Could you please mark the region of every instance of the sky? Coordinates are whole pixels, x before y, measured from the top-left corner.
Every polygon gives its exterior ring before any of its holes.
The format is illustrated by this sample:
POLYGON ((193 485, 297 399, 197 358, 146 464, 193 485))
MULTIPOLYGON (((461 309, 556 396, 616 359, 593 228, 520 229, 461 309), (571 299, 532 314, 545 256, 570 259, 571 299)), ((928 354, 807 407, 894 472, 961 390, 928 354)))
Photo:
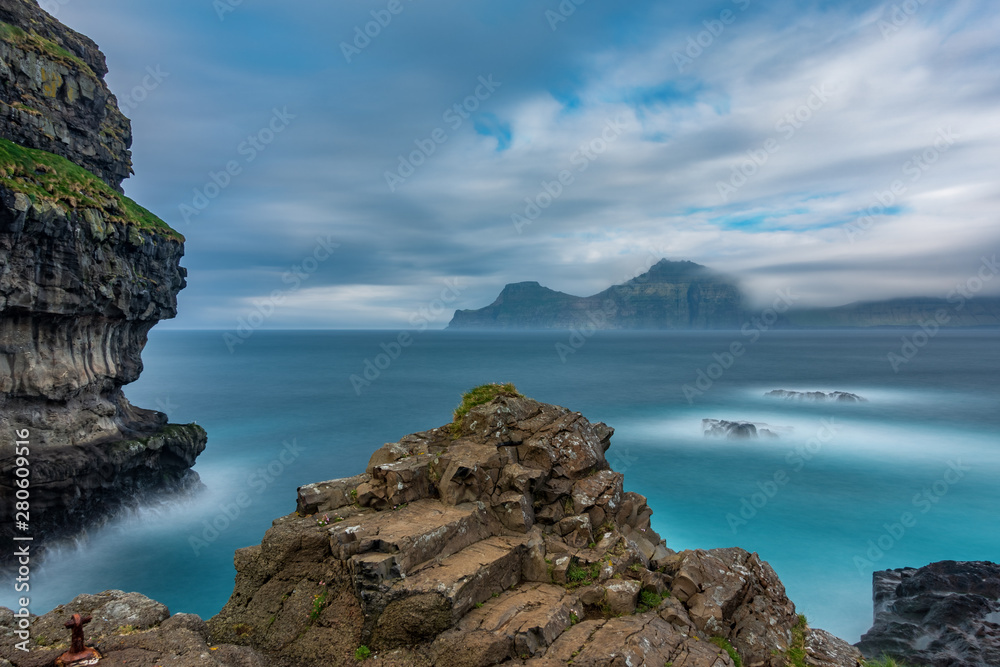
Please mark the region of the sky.
MULTIPOLYGON (((737 0, 692 3, 592 0, 380 0, 345 2, 253 0, 41 0, 44 9, 97 42, 108 58, 108 83, 134 127, 134 176, 124 183, 126 193, 185 234, 189 286, 179 297, 180 316, 160 327, 232 329, 247 321, 257 328, 407 328, 424 321, 443 328, 456 308, 486 307, 507 283, 531 280, 570 294, 589 295, 639 274, 660 258, 694 261, 738 277, 754 303, 768 303, 778 290, 792 291, 803 305, 833 305, 898 296, 943 296, 971 279, 1000 248, 998 157, 1000 153, 1000 6, 988 0, 908 0, 904 2, 737 0)), ((1000 280, 986 280, 978 293, 1000 295, 1000 280)))

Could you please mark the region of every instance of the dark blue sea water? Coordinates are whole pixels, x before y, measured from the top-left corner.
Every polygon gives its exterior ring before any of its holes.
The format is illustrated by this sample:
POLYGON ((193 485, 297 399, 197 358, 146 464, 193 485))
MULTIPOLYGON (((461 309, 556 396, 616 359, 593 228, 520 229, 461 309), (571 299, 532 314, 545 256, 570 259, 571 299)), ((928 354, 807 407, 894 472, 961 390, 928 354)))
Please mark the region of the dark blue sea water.
MULTIPOLYGON (((209 431, 209 446, 196 467, 208 490, 187 501, 166 503, 128 515, 90 535, 85 545, 59 550, 37 571, 32 583, 33 612, 40 613, 81 593, 114 588, 139 591, 168 604, 172 612, 217 613, 233 590, 233 550, 258 543, 273 518, 294 511, 297 485, 360 473, 374 448, 409 433, 446 423, 463 390, 486 381, 512 381, 528 396, 572 409, 617 428, 608 460, 626 475, 626 488, 645 494, 654 510, 653 525, 674 549, 738 546, 757 552, 778 571, 791 597, 814 624, 854 641, 871 625, 871 571, 948 559, 1000 560, 1000 331, 941 332, 894 370, 886 355, 901 352, 903 331, 769 332, 756 341, 737 333, 603 333, 571 341, 567 333, 418 333, 396 359, 376 358, 397 337, 395 332, 257 332, 230 354, 219 332, 154 331, 144 356, 145 372, 126 393, 135 404, 165 410, 175 422, 197 421, 209 431), (700 427, 702 418, 745 419, 794 429, 777 440, 735 441, 704 439, 700 427), (765 399, 762 394, 773 388, 856 392, 870 400, 863 404, 798 404, 765 399), (388 366, 358 395, 349 377, 364 374, 366 359, 388 366), (744 353, 731 361, 724 355, 734 341, 744 343, 744 353), (702 371, 702 393, 685 398, 684 385, 695 387, 702 371)), ((3 590, 0 604, 11 606, 12 592, 3 590)))

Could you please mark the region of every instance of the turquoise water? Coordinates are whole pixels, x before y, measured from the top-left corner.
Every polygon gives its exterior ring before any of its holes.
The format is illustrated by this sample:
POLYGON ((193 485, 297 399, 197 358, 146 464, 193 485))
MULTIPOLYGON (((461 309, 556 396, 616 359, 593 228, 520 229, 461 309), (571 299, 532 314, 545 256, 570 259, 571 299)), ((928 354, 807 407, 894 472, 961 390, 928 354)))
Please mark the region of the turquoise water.
MULTIPOLYGON (((756 341, 732 332, 636 333, 610 332, 573 340, 565 333, 417 333, 395 359, 376 357, 397 338, 394 332, 257 332, 230 354, 220 332, 153 331, 145 355, 145 372, 126 392, 135 405, 165 410, 175 422, 198 421, 209 433, 209 446, 196 467, 207 489, 196 497, 136 511, 91 534, 85 544, 57 551, 35 574, 32 584, 33 612, 40 613, 79 594, 113 588, 139 591, 166 603, 173 612, 216 613, 233 590, 233 550, 259 542, 272 519, 294 510, 297 485, 359 473, 374 449, 405 434, 447 423, 463 389, 488 381, 511 381, 535 399, 560 404, 617 428, 608 460, 626 475, 626 488, 649 496, 654 526, 673 549, 739 546, 757 552, 777 570, 798 608, 814 623, 854 642, 871 624, 871 571, 948 559, 1000 560, 1000 438, 1000 331, 970 331, 938 333, 895 373, 886 355, 900 352, 902 331, 770 332, 756 341), (704 439, 700 428, 702 418, 751 420, 794 429, 777 440, 734 441, 704 439), (764 399, 763 393, 774 388, 853 391, 870 399, 864 404, 802 404, 764 399), (366 359, 387 367, 357 394, 349 376, 364 376, 366 359), (685 398, 684 384, 694 387, 702 370, 704 393, 685 398), (734 341, 744 343, 743 354, 730 362, 724 355, 734 341)), ((0 604, 10 607, 13 594, 4 589, 0 604)))

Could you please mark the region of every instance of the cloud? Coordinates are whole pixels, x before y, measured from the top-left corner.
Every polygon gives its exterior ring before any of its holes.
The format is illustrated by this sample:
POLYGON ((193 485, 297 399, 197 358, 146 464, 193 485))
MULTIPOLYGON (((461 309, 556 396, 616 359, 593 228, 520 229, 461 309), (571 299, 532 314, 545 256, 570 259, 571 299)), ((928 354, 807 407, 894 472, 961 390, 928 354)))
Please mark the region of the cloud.
POLYGON ((190 279, 175 326, 228 328, 246 303, 269 293, 286 270, 309 253, 318 235, 331 235, 341 246, 267 326, 397 327, 450 277, 466 281, 455 307, 476 308, 490 303, 505 283, 531 279, 572 294, 593 294, 645 264, 650 251, 735 272, 757 299, 780 287, 792 287, 814 304, 833 304, 898 295, 940 295, 1000 245, 994 168, 1000 133, 995 117, 1000 87, 992 68, 1000 50, 1000 10, 978 3, 924 4, 913 15, 895 15, 892 3, 724 2, 710 8, 637 1, 626 8, 587 2, 552 31, 544 2, 410 4, 347 63, 340 46, 371 20, 370 7, 305 1, 294 12, 280 2, 243 3, 221 22, 207 1, 185 0, 156 7, 115 0, 63 4, 57 16, 99 42, 109 57, 111 87, 123 98, 150 65, 171 74, 134 109, 136 175, 126 183, 127 192, 185 233, 190 279), (241 170, 188 224, 179 210, 234 160, 241 170), (266 128, 276 108, 296 117, 250 160, 240 148, 266 128), (533 204, 548 203, 520 233, 511 219, 533 204), (385 174, 402 173, 400 160, 420 163, 391 190, 385 174), (409 160, 440 129, 434 152, 409 160), (486 95, 482 77, 499 83, 486 95))

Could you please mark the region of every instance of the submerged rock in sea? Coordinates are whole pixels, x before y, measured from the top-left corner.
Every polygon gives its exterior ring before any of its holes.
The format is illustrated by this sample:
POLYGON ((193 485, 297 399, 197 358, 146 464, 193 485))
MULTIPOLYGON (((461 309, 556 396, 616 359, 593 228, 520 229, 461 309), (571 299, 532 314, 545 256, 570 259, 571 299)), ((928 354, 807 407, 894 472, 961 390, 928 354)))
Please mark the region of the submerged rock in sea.
POLYGON ((150 667, 161 665, 183 665, 187 667, 268 667, 271 663, 251 648, 231 645, 213 645, 210 641, 206 623, 197 615, 181 613, 171 616, 166 606, 138 593, 128 593, 118 590, 109 590, 95 595, 83 594, 43 615, 29 617, 31 639, 26 642, 27 654, 15 646, 23 640, 17 635, 18 622, 12 610, 0 607, 0 665, 13 665, 17 667, 50 667, 58 657, 70 648, 70 633, 64 624, 75 612, 92 619, 85 627, 86 645, 97 649, 102 656, 100 664, 109 666, 150 667))
POLYGON ((908 568, 875 572, 873 576, 874 624, 856 646, 870 659, 886 654, 905 663, 932 667, 995 667, 1000 664, 1000 565, 989 562, 967 562, 941 561, 918 569, 908 568))
POLYGON ((850 402, 867 402, 867 399, 852 393, 840 391, 825 392, 817 391, 805 392, 789 390, 773 390, 766 393, 764 397, 779 398, 789 400, 822 402, 823 401, 850 402))
POLYGON ((300 487, 297 512, 277 519, 260 544, 236 551, 236 585, 231 599, 208 623, 215 641, 252 646, 276 665, 312 666, 353 663, 354 656, 370 651, 381 665, 485 666, 490 665, 605 665, 719 667, 734 665, 727 648, 750 666, 785 667, 789 655, 809 656, 809 665, 855 667, 859 653, 847 643, 805 625, 773 570, 756 555, 737 548, 674 553, 649 525, 652 512, 643 496, 625 490, 623 474, 612 471, 605 457, 614 430, 567 409, 512 395, 502 395, 471 409, 459 423, 411 435, 375 451, 364 474, 300 487))
POLYGON ((716 419, 702 419, 702 426, 704 437, 716 437, 736 440, 745 439, 755 439, 759 437, 777 438, 781 432, 788 432, 792 430, 787 427, 774 427, 767 424, 750 422, 720 420, 716 419))

